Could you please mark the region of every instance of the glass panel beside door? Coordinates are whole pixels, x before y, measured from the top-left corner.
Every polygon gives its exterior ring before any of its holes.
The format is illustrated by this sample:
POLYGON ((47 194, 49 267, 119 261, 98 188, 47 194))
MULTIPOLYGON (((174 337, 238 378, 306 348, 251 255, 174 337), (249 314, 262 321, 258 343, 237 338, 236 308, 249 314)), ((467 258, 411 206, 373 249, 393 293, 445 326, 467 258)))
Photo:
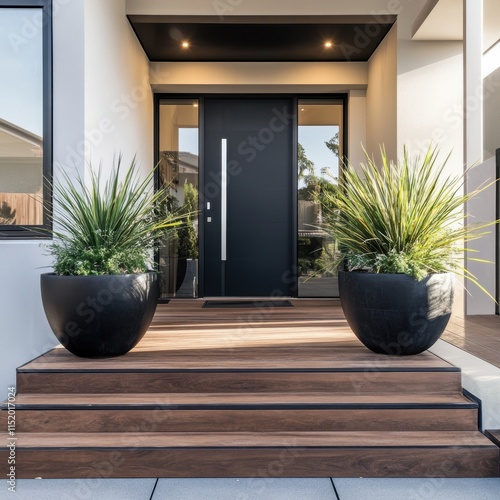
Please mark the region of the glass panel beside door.
POLYGON ((300 99, 298 103, 298 262, 298 297, 338 297, 338 286, 336 274, 327 269, 335 257, 337 250, 335 242, 321 227, 323 216, 322 204, 329 203, 338 186, 340 170, 340 160, 343 156, 343 101, 331 100, 300 99))
POLYGON ((162 276, 161 299, 176 297, 183 298, 197 297, 198 293, 198 203, 199 155, 198 99, 166 99, 159 102, 159 153, 158 188, 164 190, 164 205, 166 210, 170 210, 187 216, 186 223, 167 240, 163 242, 158 252, 159 268, 162 276))

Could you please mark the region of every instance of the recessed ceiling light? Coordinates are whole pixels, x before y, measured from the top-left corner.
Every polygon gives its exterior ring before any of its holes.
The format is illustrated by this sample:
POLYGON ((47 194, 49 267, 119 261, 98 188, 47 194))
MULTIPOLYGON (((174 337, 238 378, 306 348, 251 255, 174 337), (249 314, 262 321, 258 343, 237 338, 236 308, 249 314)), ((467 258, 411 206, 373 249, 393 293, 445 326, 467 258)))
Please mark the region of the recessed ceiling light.
POLYGON ((198 103, 193 103, 194 108, 195 107, 198 107, 198 103))
POLYGON ((189 48, 189 42, 187 41, 183 41, 181 45, 181 47, 185 49, 189 48))
POLYGON ((330 41, 326 41, 324 44, 325 48, 331 48, 333 45, 334 44, 330 41))
POLYGON ((301 111, 305 111, 305 109, 303 108, 301 108, 301 111))

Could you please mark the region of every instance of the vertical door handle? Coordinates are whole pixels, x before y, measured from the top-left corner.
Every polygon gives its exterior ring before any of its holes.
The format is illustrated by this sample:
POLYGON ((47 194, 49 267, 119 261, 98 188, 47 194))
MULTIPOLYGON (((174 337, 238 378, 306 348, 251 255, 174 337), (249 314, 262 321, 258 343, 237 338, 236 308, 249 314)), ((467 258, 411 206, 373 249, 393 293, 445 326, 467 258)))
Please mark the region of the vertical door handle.
POLYGON ((221 261, 226 261, 227 255, 227 139, 222 137, 221 142, 221 261))

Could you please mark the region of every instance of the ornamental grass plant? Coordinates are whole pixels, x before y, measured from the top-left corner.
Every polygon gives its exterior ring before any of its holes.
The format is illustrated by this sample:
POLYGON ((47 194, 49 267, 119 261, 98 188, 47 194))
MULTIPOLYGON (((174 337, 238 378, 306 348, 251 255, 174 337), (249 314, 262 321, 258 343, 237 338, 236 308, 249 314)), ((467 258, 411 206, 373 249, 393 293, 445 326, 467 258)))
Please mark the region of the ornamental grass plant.
POLYGON ((128 168, 123 172, 121 155, 115 162, 108 178, 103 179, 101 166, 96 171, 90 164, 90 176, 87 183, 80 175, 74 181, 63 171, 61 182, 52 186, 54 202, 52 208, 52 219, 53 229, 49 231, 54 237, 54 242, 47 246, 48 253, 54 257, 54 271, 59 275, 97 275, 141 273, 148 270, 155 244, 171 230, 180 224, 183 217, 168 211, 163 202, 165 196, 163 192, 153 190, 154 169, 141 181, 137 173, 137 165, 135 157, 128 168))
POLYGON ((349 271, 364 271, 374 273, 403 273, 420 280, 433 273, 454 272, 465 277, 483 289, 475 277, 463 265, 464 252, 470 260, 484 262, 484 260, 471 256, 466 244, 487 234, 486 227, 494 225, 497 221, 476 225, 466 224, 467 215, 464 211, 465 203, 496 181, 468 193, 464 192, 466 175, 448 175, 445 170, 449 156, 443 161, 439 161, 437 148, 429 148, 425 154, 412 159, 406 147, 402 159, 396 164, 389 161, 382 146, 380 165, 365 152, 366 162, 357 170, 349 166, 343 171, 342 188, 337 191, 334 198, 326 192, 323 203, 324 229, 336 240, 339 251, 332 265, 336 267, 345 262, 349 271))

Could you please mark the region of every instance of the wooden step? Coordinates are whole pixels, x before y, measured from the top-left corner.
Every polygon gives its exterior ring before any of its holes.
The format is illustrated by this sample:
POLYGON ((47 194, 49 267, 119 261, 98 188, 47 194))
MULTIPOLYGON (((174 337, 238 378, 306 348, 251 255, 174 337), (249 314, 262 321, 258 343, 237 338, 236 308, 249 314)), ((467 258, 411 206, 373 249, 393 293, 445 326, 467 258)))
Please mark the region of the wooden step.
POLYGON ((128 371, 82 371, 78 372, 60 371, 38 371, 26 372, 18 371, 17 380, 18 393, 125 393, 136 392, 139 387, 144 393, 175 392, 266 392, 327 392, 406 392, 411 383, 411 392, 461 392, 461 373, 457 370, 439 371, 394 371, 373 370, 311 371, 302 370, 290 371, 208 371, 137 371, 128 369, 128 371))
POLYGON ((459 394, 408 394, 380 393, 362 394, 340 393, 257 393, 175 394, 31 394, 19 395, 16 401, 17 429, 21 432, 101 432, 149 430, 158 432, 227 431, 339 431, 437 430, 477 430, 478 405, 459 394))
POLYGON ((320 392, 324 391, 343 392, 406 392, 411 385, 411 392, 444 392, 461 391, 461 374, 459 369, 428 353, 404 359, 372 354, 365 349, 349 347, 304 347, 278 347, 269 348, 219 349, 205 350, 187 349, 179 351, 133 352, 118 358, 95 360, 78 358, 62 349, 55 349, 41 357, 19 368, 17 375, 17 389, 19 393, 61 393, 68 392, 107 393, 114 392, 127 393, 140 391, 153 393, 164 392, 284 392, 320 392))
POLYGON ((135 431, 176 432, 253 431, 272 432, 281 430, 286 431, 385 431, 389 430, 402 431, 410 430, 419 431, 463 431, 477 430, 478 416, 476 409, 371 409, 354 411, 350 409, 320 410, 195 410, 99 410, 18 410, 17 428, 21 432, 126 432, 135 431))
MULTIPOLYGON (((367 375, 386 371, 409 372, 441 372, 446 371, 459 372, 460 370, 428 352, 413 356, 396 356, 378 355, 360 346, 309 346, 300 344, 290 346, 273 345, 268 347, 214 348, 198 349, 194 348, 148 351, 134 350, 123 356, 104 359, 92 359, 78 358, 62 348, 57 348, 17 369, 19 373, 51 372, 78 373, 97 372, 159 372, 178 371, 182 372, 203 371, 239 372, 250 371, 299 371, 313 372, 335 371, 362 372, 367 375)), ((272 336, 266 342, 271 344, 272 336)), ((223 333, 218 334, 224 339, 223 333)))
POLYGON ((386 393, 312 393, 308 392, 278 393, 248 393, 164 393, 156 394, 142 393, 120 394, 21 394, 16 397, 16 409, 50 409, 63 408, 84 410, 93 408, 110 409, 180 409, 290 409, 364 409, 368 408, 391 409, 401 408, 408 409, 423 407, 438 409, 453 409, 457 408, 476 409, 478 404, 459 393, 441 394, 420 394, 406 393, 402 394, 386 393))
MULTIPOLYGON (((499 449, 480 432, 346 432, 204 433, 29 433, 16 435, 17 478, 43 478, 104 477, 126 477, 263 477, 262 473, 291 477, 499 477, 499 449)), ((0 460, 7 460, 7 452, 3 444, 0 460)))

